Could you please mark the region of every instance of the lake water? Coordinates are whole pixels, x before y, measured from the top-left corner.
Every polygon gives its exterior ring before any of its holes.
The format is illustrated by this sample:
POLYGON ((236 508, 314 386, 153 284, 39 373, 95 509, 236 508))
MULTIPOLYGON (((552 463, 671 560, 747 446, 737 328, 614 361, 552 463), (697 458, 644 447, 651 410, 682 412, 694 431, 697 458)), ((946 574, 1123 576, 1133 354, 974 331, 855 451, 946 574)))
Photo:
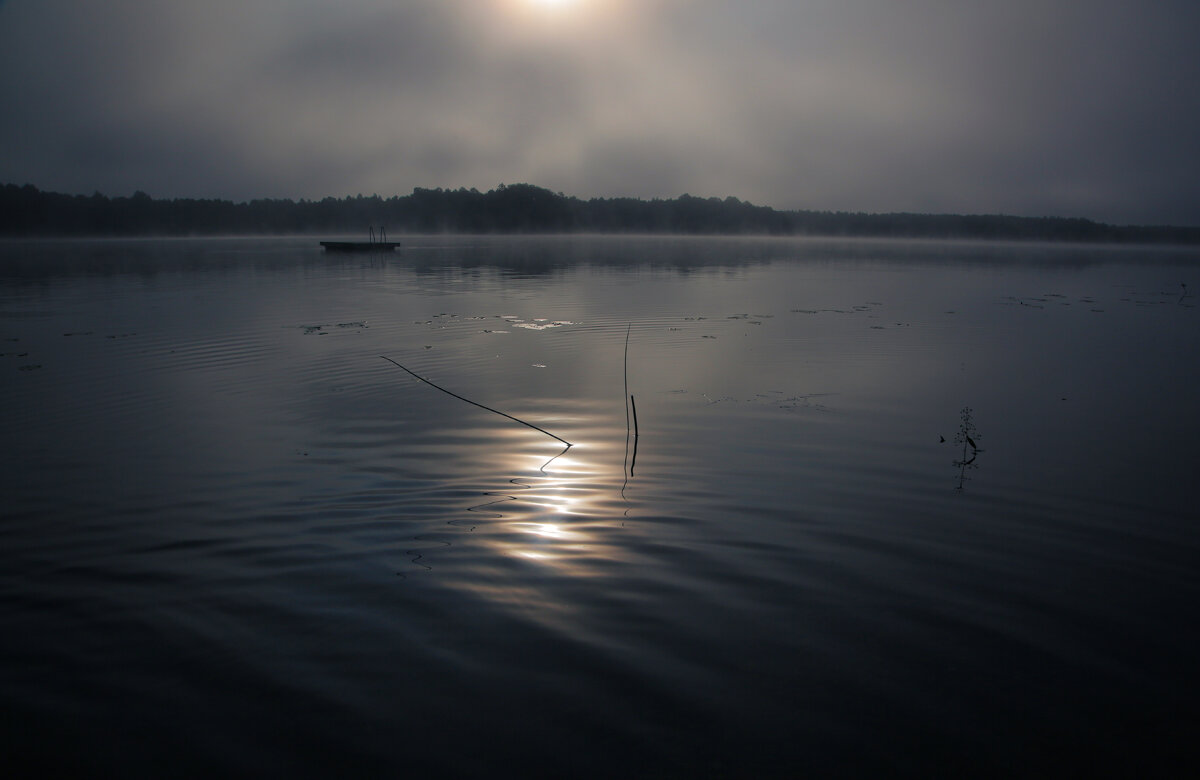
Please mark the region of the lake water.
POLYGON ((1200 430, 1200 256, 1191 249, 772 239, 407 237, 396 256, 324 256, 313 239, 30 242, 0 244, 0 507, 0 694, 6 762, 92 775, 633 776, 1028 775, 1194 766, 1200 734, 1196 656, 1200 595, 1195 443, 1200 430))

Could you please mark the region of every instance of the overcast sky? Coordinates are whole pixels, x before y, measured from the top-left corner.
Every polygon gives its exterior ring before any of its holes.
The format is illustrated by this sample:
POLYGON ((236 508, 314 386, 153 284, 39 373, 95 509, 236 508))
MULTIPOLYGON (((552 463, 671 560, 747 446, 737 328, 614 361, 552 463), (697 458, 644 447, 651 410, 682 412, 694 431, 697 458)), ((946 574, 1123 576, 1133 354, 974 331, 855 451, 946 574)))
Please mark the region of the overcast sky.
POLYGON ((733 196, 778 208, 1081 216, 1108 222, 1200 224, 1200 2, 1189 0, 304 0, 0 0, 0 181, 71 193, 127 195, 140 188, 156 197, 286 198, 409 193, 415 187, 491 187, 526 181, 579 197, 733 196))

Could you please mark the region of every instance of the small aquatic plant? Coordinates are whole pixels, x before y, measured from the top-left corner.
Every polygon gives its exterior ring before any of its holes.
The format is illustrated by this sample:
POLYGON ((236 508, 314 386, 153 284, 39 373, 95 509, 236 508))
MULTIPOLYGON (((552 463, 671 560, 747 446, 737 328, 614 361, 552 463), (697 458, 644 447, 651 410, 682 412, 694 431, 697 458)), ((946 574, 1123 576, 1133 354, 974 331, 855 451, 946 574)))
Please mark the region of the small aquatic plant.
POLYGON ((969 407, 963 407, 960 413, 960 425, 954 441, 962 446, 962 455, 960 459, 954 461, 953 465, 959 469, 959 481, 956 489, 962 490, 967 479, 966 470, 978 468, 976 461, 977 456, 980 451, 975 440, 981 437, 977 430, 972 417, 973 410, 969 407))

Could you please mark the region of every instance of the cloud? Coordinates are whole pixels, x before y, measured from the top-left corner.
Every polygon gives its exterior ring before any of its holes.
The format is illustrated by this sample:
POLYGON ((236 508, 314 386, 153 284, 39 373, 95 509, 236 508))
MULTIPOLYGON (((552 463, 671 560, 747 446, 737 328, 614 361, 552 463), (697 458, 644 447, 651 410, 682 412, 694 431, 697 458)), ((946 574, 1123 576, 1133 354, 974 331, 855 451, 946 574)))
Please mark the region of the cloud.
POLYGON ((1 180, 77 192, 146 190, 157 196, 312 197, 360 192, 405 193, 415 186, 488 187, 522 180, 583 196, 732 195, 777 207, 1081 215, 1111 221, 1200 223, 1200 159, 1191 150, 1200 128, 1200 59, 1189 37, 1200 12, 1191 2, 1016 0, 1003 4, 894 3, 881 0, 764 0, 735 4, 714 0, 581 0, 570 13, 542 14, 527 0, 349 0, 335 5, 315 0, 216 0, 200 5, 132 0, 43 0, 0 5, 1 180))

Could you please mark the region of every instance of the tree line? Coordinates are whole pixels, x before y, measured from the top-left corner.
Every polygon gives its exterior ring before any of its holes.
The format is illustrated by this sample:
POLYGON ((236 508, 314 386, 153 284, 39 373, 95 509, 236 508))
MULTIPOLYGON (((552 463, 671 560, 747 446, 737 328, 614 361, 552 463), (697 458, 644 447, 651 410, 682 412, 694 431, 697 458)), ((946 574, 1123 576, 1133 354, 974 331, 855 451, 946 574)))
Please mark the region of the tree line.
POLYGON ((141 236, 334 234, 365 234, 370 226, 383 226, 393 233, 624 233, 847 236, 859 237, 958 238, 1139 243, 1200 243, 1200 227, 1116 226, 1079 218, 941 214, 786 211, 755 205, 733 198, 702 198, 685 194, 673 199, 604 198, 580 199, 528 184, 502 185, 490 191, 415 188, 410 195, 387 197, 360 195, 317 200, 259 199, 242 202, 213 199, 155 199, 140 190, 129 197, 86 196, 44 192, 29 184, 0 186, 0 235, 10 237, 67 236, 141 236))

